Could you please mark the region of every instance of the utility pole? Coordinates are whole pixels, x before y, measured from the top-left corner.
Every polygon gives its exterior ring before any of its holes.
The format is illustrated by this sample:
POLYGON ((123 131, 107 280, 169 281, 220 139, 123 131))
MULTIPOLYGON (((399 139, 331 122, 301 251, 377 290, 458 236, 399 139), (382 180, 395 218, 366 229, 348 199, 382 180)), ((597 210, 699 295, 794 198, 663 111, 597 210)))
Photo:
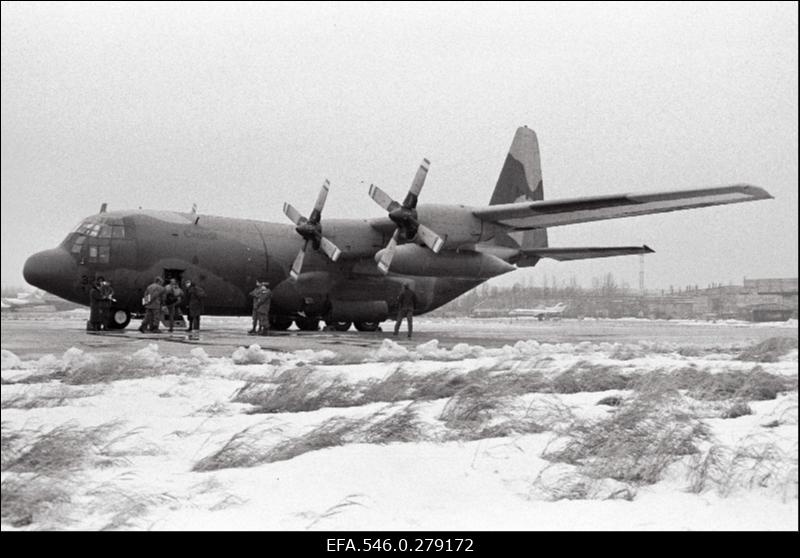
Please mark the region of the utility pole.
POLYGON ((640 260, 639 283, 639 287, 640 295, 643 296, 645 295, 645 283, 644 276, 645 278, 644 258, 644 254, 640 254, 640 260))

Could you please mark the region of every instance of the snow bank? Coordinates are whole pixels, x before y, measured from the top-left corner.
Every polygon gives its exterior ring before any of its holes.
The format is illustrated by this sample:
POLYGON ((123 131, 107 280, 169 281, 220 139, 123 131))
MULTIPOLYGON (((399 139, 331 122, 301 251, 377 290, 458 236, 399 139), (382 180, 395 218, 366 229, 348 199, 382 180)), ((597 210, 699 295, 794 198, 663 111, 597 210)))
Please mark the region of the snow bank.
POLYGON ((3 349, 1 355, 2 360, 1 362, 0 369, 5 370, 18 369, 22 367, 22 362, 13 352, 3 349))
POLYGON ((246 348, 242 347, 237 348, 233 353, 232 356, 233 363, 240 365, 251 364, 262 364, 268 361, 269 354, 261 349, 260 345, 256 344, 253 344, 246 348))

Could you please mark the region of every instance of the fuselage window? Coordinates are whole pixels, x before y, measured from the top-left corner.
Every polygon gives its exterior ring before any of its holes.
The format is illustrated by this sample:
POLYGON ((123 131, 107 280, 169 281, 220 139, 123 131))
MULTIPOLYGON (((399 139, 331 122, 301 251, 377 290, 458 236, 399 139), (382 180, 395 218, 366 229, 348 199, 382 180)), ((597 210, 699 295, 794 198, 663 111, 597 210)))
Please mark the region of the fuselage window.
POLYGON ((89 249, 89 260, 94 262, 97 258, 98 254, 98 247, 96 246, 90 246, 89 249))
POLYGON ((108 263, 110 254, 110 246, 99 246, 99 252, 98 263, 108 263))
POLYGON ((112 235, 111 226, 107 225, 102 225, 99 232, 99 238, 111 238, 112 235))

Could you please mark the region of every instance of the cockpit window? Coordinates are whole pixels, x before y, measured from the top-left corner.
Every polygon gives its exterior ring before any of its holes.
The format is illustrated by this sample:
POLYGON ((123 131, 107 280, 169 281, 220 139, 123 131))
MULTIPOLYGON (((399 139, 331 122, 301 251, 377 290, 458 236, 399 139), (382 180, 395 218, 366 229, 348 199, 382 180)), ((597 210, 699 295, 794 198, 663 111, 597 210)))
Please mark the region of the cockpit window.
POLYGON ((72 253, 76 254, 90 262, 108 263, 110 256, 110 245, 111 239, 123 239, 131 237, 130 231, 126 231, 123 220, 115 217, 96 216, 79 223, 67 237, 63 243, 72 253))
POLYGON ((78 236, 75 240, 71 248, 71 252, 76 253, 80 253, 82 248, 83 243, 85 242, 86 238, 85 236, 78 236))

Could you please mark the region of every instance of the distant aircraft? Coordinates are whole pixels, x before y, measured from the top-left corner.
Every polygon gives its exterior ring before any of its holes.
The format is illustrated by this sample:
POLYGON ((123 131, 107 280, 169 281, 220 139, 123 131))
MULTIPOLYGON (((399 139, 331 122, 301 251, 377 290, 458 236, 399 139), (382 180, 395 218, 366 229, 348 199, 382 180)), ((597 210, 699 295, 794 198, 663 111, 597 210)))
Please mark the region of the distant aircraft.
POLYGON ((517 308, 509 311, 508 315, 515 317, 537 317, 540 321, 547 318, 556 318, 561 317, 563 313, 566 309, 567 305, 563 303, 559 303, 551 307, 523 308, 517 308))
POLYGON ((48 304, 44 299, 42 291, 34 291, 32 292, 18 292, 16 297, 6 297, 1 299, 3 309, 6 308, 16 309, 24 307, 42 306, 48 304))
POLYGON ((603 195, 545 201, 537 136, 529 127, 518 128, 488 206, 417 204, 430 164, 425 158, 401 203, 373 184, 368 194, 389 215, 371 219, 330 219, 323 222, 321 216, 330 185, 326 180, 308 218, 286 202, 283 210, 293 225, 162 210, 102 211, 83 220, 57 248, 33 254, 24 265, 24 278, 31 284, 71 301, 87 304, 89 286, 99 274, 112 281, 118 303, 112 309, 113 327, 124 328, 134 313, 141 312, 142 292, 155 277, 192 279, 202 284, 206 293, 205 310, 210 315, 251 315, 250 292, 258 279, 269 281, 273 292, 270 321, 275 329, 287 329, 293 321, 302 330, 317 330, 322 318, 337 330, 347 330, 353 322, 359 331, 377 331, 380 322, 396 314, 395 302, 404 282, 410 285, 419 299, 415 314, 428 313, 491 278, 524 267, 534 266, 542 257, 563 261, 653 252, 648 246, 596 247, 549 247, 546 228, 585 222, 772 198, 764 189, 746 184, 644 194, 603 195))
POLYGON ((18 292, 16 297, 5 297, 0 301, 3 309, 12 311, 25 310, 32 308, 39 310, 45 311, 49 309, 57 311, 73 309, 77 307, 74 303, 68 301, 49 294, 39 290, 29 292, 18 292))

